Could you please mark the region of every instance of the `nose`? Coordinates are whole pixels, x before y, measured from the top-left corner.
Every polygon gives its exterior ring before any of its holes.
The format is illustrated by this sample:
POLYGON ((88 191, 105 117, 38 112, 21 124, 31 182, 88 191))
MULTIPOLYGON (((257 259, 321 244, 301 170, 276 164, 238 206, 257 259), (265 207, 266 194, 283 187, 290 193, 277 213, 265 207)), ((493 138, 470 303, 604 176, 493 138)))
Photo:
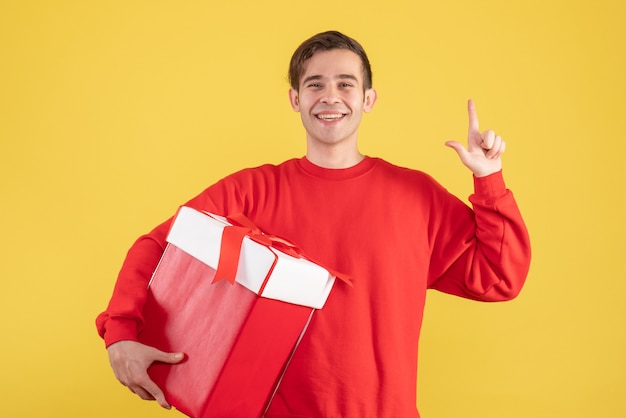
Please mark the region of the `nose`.
POLYGON ((333 86, 329 86, 324 89, 324 90, 321 97, 320 98, 320 102, 322 103, 331 105, 339 102, 339 98, 338 89, 333 86))

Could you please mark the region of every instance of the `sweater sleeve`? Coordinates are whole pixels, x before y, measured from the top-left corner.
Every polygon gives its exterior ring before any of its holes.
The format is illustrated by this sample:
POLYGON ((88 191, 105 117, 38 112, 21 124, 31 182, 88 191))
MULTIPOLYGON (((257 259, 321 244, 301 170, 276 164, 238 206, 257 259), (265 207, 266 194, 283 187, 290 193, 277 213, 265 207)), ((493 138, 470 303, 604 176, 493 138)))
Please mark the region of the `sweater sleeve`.
POLYGON ((433 245, 429 283, 429 288, 470 299, 485 301, 501 301, 513 299, 518 295, 522 288, 529 270, 531 254, 529 235, 511 190, 506 189, 501 171, 488 176, 474 179, 474 194, 470 195, 473 211, 456 199, 449 199, 445 204, 436 238, 433 245))
POLYGON ((166 245, 165 238, 172 220, 167 220, 149 233, 140 237, 129 250, 120 271, 110 300, 107 309, 96 318, 96 326, 99 334, 104 340, 107 347, 115 342, 123 340, 136 340, 143 325, 142 310, 146 300, 148 283, 158 263, 166 245))
MULTIPOLYGON (((142 312, 147 296, 148 284, 167 244, 166 240, 173 217, 156 227, 150 232, 138 238, 129 250, 118 275, 107 309, 96 317, 96 326, 99 334, 103 339, 107 347, 116 342, 123 340, 136 340, 143 327, 143 317, 142 312)), ((222 215, 243 211, 243 203, 233 182, 227 178, 208 188, 199 195, 189 201, 185 205, 199 210, 203 210, 222 215)))

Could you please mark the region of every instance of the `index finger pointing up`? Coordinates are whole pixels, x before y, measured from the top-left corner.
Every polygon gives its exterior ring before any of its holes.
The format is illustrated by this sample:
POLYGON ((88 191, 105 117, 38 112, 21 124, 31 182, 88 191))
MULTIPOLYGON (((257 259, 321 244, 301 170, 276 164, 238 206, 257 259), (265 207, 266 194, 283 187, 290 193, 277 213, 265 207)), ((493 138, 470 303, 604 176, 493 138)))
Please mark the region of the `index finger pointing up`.
POLYGON ((480 134, 479 129, 479 124, 474 102, 471 98, 469 101, 468 99, 468 107, 469 129, 469 133, 471 134, 475 133, 476 134, 480 134))

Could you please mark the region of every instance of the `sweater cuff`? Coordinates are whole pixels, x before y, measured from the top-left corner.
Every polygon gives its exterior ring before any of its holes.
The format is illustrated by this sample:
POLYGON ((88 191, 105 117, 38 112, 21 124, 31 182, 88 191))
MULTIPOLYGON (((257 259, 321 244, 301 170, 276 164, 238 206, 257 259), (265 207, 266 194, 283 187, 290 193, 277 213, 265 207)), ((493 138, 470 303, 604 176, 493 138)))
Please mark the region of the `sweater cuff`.
POLYGON ((136 320, 125 318, 109 318, 106 325, 106 329, 103 336, 106 348, 112 344, 124 340, 128 340, 137 341, 138 325, 136 320))
POLYGON ((504 179, 502 174, 502 170, 483 177, 474 177, 474 193, 476 198, 486 201, 492 201, 497 199, 505 194, 506 190, 504 179))

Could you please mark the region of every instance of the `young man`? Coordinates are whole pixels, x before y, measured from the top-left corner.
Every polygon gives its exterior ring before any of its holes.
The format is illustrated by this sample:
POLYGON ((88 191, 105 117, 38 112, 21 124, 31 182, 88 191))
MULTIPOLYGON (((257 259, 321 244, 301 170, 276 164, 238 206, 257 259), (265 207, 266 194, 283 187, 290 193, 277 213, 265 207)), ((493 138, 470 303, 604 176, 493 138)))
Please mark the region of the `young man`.
MULTIPOLYGON (((306 133, 306 157, 240 171, 217 182, 185 205, 223 215, 243 212, 261 229, 292 240, 316 261, 352 276, 354 288, 337 281, 324 308, 316 313, 265 416, 269 417, 293 417, 418 418, 416 403, 417 351, 426 292, 429 288, 480 301, 504 301, 515 297, 523 285, 530 263, 530 240, 512 193, 505 188, 501 170, 505 143, 492 131, 480 132, 473 102, 468 103, 469 127, 467 148, 456 142, 447 142, 473 174, 475 191, 471 198, 472 210, 425 174, 360 154, 357 144, 358 127, 363 113, 371 111, 376 101, 368 58, 358 42, 338 32, 326 32, 314 36, 299 46, 291 60, 289 96, 292 108, 300 114, 306 133)), ((164 353, 135 341, 142 328, 142 311, 148 282, 164 248, 170 219, 142 237, 131 248, 121 270, 110 304, 97 320, 98 331, 105 340, 115 376, 142 399, 155 399, 162 407, 169 407, 160 389, 149 379, 146 370, 153 361, 176 363, 182 359, 182 353, 164 353)))

